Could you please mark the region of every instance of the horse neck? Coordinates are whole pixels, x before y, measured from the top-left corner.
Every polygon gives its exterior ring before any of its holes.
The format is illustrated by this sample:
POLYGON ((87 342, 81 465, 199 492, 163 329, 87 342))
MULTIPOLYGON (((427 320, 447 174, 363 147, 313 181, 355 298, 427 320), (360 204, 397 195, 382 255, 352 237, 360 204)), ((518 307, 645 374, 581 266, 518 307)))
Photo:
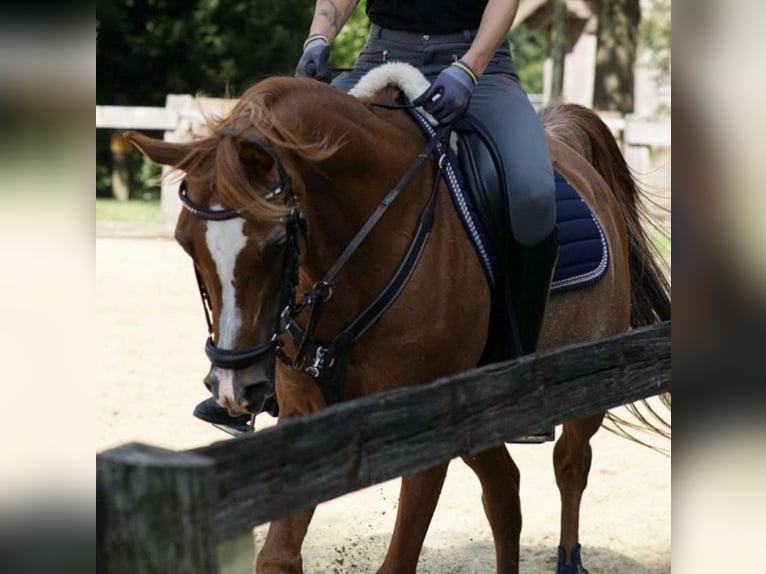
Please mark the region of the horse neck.
MULTIPOLYGON (((304 166, 302 177, 303 188, 300 199, 309 222, 309 244, 301 271, 303 287, 308 287, 323 277, 390 190, 395 186, 424 144, 422 136, 403 112, 373 111, 339 93, 332 103, 324 102, 313 122, 305 122, 343 144, 333 156, 317 164, 304 166)), ((422 207, 426 202, 433 176, 432 170, 425 165, 417 174, 362 243, 339 276, 335 292, 344 305, 341 314, 352 315, 384 286, 405 253, 422 207)))

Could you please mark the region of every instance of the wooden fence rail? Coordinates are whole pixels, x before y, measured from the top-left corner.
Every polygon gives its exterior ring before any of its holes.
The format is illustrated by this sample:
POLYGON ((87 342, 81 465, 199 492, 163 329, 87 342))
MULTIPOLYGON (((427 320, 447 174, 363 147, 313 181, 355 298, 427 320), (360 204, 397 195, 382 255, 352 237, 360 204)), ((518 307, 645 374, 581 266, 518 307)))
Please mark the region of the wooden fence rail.
POLYGON ((561 348, 441 379, 428 385, 384 393, 350 402, 246 436, 179 453, 135 443, 104 452, 97 456, 99 504, 99 563, 110 566, 104 572, 126 572, 140 564, 142 571, 161 571, 162 551, 178 556, 182 547, 191 551, 203 567, 184 570, 191 573, 208 572, 211 552, 200 549, 258 525, 350 492, 494 446, 540 427, 580 418, 670 390, 670 321, 600 341, 561 348), (198 525, 197 530, 165 528, 172 522, 198 525), (158 565, 156 570, 147 566, 147 559, 158 565))
MULTIPOLYGON (((218 98, 193 97, 187 94, 167 94, 165 107, 96 106, 96 129, 111 129, 164 130, 164 140, 175 142, 186 142, 203 135, 207 135, 206 115, 221 117, 226 115, 235 101, 218 98)), ((651 150, 669 149, 671 145, 670 119, 657 119, 633 116, 617 117, 608 113, 600 115, 620 142, 630 164, 641 173, 651 173, 656 168, 664 168, 663 164, 654 165, 646 156, 652 156, 651 150)), ((170 178, 162 184, 161 202, 164 222, 175 222, 182 207, 177 195, 177 183, 170 178)), ((163 175, 171 171, 166 166, 163 175)))

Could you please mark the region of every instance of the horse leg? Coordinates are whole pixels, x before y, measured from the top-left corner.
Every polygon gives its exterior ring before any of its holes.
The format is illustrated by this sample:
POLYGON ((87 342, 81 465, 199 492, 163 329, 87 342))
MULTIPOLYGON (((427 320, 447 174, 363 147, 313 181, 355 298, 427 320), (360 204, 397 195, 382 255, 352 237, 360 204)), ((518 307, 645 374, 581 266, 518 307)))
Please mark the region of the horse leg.
POLYGON ((564 424, 562 435, 555 445, 553 456, 556 481, 561 495, 561 531, 557 574, 581 574, 586 573, 580 562, 579 531, 579 520, 582 495, 587 485, 588 474, 591 466, 592 452, 589 440, 599 428, 604 417, 605 412, 590 417, 564 424))
POLYGON ((479 479, 482 487, 482 503, 492 531, 496 554, 496 566, 498 574, 508 573, 515 574, 519 573, 519 545, 522 521, 519 495, 520 477, 519 470, 503 444, 471 456, 463 457, 464 462, 473 470, 479 479))
POLYGON ((398 574, 415 573, 418 560, 424 540, 440 495, 449 463, 445 463, 415 474, 402 477, 397 515, 394 531, 386 556, 378 574, 394 573, 398 574))
POLYGON ((302 566, 301 547, 314 512, 314 507, 312 509, 294 514, 286 518, 275 521, 270 524, 264 544, 257 556, 255 564, 255 571, 259 574, 302 574, 303 570, 302 566))

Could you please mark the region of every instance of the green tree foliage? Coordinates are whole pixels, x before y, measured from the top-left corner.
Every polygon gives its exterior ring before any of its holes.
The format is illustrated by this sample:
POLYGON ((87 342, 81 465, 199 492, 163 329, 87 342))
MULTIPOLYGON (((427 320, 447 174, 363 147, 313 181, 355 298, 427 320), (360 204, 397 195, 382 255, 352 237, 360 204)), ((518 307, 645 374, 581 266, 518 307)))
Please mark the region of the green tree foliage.
POLYGON ((541 30, 532 30, 522 24, 514 29, 509 36, 511 43, 513 56, 521 79, 522 85, 527 92, 538 94, 543 92, 543 69, 547 51, 547 34, 541 30))
POLYGON ((105 104, 163 105, 166 93, 203 93, 213 96, 223 96, 227 90, 234 94, 240 93, 254 82, 269 75, 291 73, 300 55, 302 44, 310 24, 314 4, 313 0, 255 0, 99 0, 97 8, 97 103, 105 104))
POLYGON ((352 67, 359 53, 365 44, 367 39, 369 28, 369 21, 366 15, 366 0, 361 0, 357 6, 354 12, 343 27, 333 43, 330 61, 330 65, 335 68, 348 68, 352 67))
POLYGON ((653 0, 650 8, 642 19, 640 31, 641 40, 644 46, 652 52, 652 64, 659 70, 658 81, 662 86, 670 83, 671 75, 671 35, 672 30, 671 19, 671 0, 653 0))
MULTIPOLYGON (((204 94, 219 98, 228 93, 235 96, 260 79, 275 74, 292 74, 313 16, 314 0, 97 0, 97 104, 163 106, 168 93, 204 94)), ((108 130, 97 130, 97 195, 110 195, 108 130)), ((140 180, 135 182, 135 193, 143 197, 148 185, 140 180)), ((141 159, 136 155, 137 170, 133 173, 142 173, 141 159)))
POLYGON ((640 0, 601 0, 599 9, 598 40, 594 93, 594 107, 599 110, 629 113, 633 111, 634 103, 634 70, 637 52, 639 23, 641 17, 640 0))

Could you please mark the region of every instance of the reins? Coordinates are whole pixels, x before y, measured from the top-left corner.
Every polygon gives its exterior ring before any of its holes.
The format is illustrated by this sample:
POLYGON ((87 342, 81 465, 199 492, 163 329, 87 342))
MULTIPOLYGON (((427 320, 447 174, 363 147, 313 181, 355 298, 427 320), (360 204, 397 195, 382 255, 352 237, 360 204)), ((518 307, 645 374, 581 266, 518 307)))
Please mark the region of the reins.
POLYGON ((340 399, 340 384, 333 369, 338 358, 346 354, 351 347, 382 315, 393 303, 401 292, 417 263, 432 229, 434 212, 444 163, 443 153, 438 161, 431 194, 419 220, 418 228, 403 259, 397 268, 392 278, 380 293, 348 327, 335 336, 329 345, 319 345, 315 342, 314 334, 326 302, 332 295, 332 290, 337 276, 378 222, 427 159, 449 136, 450 126, 441 126, 436 134, 416 157, 394 188, 385 196, 371 216, 360 229, 322 279, 312 289, 305 293, 302 301, 294 306, 286 306, 282 313, 282 329, 298 347, 295 356, 292 360, 283 352, 281 344, 277 343, 277 356, 290 367, 304 372, 321 382, 329 383, 336 380, 335 391, 322 387, 329 405, 340 399), (305 330, 296 323, 296 317, 308 306, 313 307, 305 330), (313 354, 312 364, 306 365, 306 357, 313 354))
POLYGON ((370 102, 369 106, 378 107, 385 109, 394 110, 409 110, 416 109, 419 107, 409 102, 401 104, 382 102, 370 102))

